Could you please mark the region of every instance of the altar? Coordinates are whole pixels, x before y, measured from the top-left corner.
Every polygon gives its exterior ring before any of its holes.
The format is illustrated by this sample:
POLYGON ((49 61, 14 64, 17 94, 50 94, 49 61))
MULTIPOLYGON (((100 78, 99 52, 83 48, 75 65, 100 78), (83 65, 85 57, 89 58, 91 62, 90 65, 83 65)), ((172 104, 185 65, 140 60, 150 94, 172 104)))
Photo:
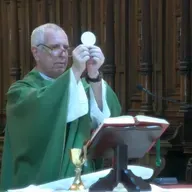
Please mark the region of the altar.
MULTIPOLYGON (((69 188, 73 181, 73 178, 67 178, 69 179, 65 179, 49 183, 42 185, 38 186, 42 189, 50 189, 54 191, 67 192, 69 188)), ((169 186, 169 185, 161 187, 154 184, 150 184, 152 189, 151 192, 178 192, 192 192, 192 184, 191 186, 185 185, 175 185, 169 186)), ((82 178, 84 184, 86 188, 84 191, 88 192, 89 187, 94 183, 100 178, 105 176, 109 173, 111 169, 106 169, 108 170, 105 170, 89 174, 83 175, 82 178)), ((141 177, 145 180, 149 179, 152 175, 153 174, 153 170, 149 168, 145 167, 137 166, 130 166, 128 167, 136 176, 141 177)), ((127 191, 121 183, 117 185, 117 187, 112 191, 119 192, 127 192, 127 191)))
MULTIPOLYGON (((8 192, 71 192, 67 189, 69 189, 73 181, 74 177, 70 178, 60 180, 47 183, 37 186, 35 185, 31 185, 26 188, 13 190, 9 190, 8 192)), ((178 192, 192 192, 192 185, 174 185, 158 186, 154 184, 150 184, 151 186, 151 191, 149 192, 178 192)), ((101 171, 84 175, 82 175, 82 180, 84 184, 86 189, 81 191, 82 192, 89 192, 89 187, 99 179, 99 178, 104 177, 109 173, 111 169, 107 169, 101 171)), ((149 168, 145 167, 131 165, 131 166, 127 167, 137 176, 143 177, 141 178, 143 179, 148 179, 152 176, 153 172, 153 170, 149 168)), ((112 191, 119 192, 127 192, 127 191, 121 183, 117 185, 117 187, 112 191)))
MULTIPOLYGON (((88 191, 89 187, 93 184, 97 182, 99 178, 102 178, 106 176, 106 175, 110 173, 111 169, 107 169, 101 171, 89 174, 83 175, 82 174, 82 178, 83 184, 84 184, 86 189, 85 191, 88 191)), ((65 179, 49 183, 42 185, 38 186, 42 189, 46 189, 50 188, 54 190, 61 190, 59 189, 66 191, 69 189, 73 181, 73 178, 67 178, 69 179, 65 179)), ((137 176, 141 176, 143 180, 144 179, 149 179, 153 174, 153 169, 152 169, 145 167, 131 165, 127 167, 130 170, 137 176)), ((121 192, 127 191, 121 184, 117 184, 119 185, 113 190, 116 191, 121 192)))

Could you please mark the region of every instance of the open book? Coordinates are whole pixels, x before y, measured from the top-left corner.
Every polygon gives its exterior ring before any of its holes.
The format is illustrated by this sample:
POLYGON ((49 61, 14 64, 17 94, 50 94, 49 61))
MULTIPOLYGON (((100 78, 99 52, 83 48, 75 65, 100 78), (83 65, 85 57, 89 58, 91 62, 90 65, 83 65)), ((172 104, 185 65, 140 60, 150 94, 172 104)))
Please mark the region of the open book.
POLYGON ((158 118, 142 115, 138 115, 134 117, 132 116, 127 116, 129 115, 125 116, 113 117, 104 119, 104 122, 101 124, 100 125, 93 134, 91 138, 86 144, 88 147, 97 135, 103 128, 112 127, 127 127, 127 128, 135 126, 138 128, 141 127, 141 128, 146 126, 148 128, 152 129, 156 126, 157 126, 161 127, 162 131, 160 137, 164 132, 167 128, 168 128, 169 124, 165 119, 158 118))

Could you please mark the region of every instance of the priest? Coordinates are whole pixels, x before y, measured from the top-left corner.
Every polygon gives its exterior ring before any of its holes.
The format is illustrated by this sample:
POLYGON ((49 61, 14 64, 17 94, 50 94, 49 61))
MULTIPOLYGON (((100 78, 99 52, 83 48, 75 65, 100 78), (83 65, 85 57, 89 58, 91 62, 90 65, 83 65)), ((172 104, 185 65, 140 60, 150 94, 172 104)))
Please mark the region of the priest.
MULTIPOLYGON (((75 48, 72 53, 72 66, 68 67, 69 49, 69 45, 68 38, 64 30, 56 24, 49 23, 40 26, 33 30, 31 37, 31 49, 35 62, 34 68, 22 79, 12 84, 8 91, 7 96, 6 116, 7 120, 2 162, 1 179, 1 189, 19 188, 34 184, 36 185, 49 182, 63 178, 74 176, 74 168, 70 160, 69 153, 69 149, 74 148, 82 148, 84 142, 90 138, 92 129, 95 129, 106 118, 112 116, 119 116, 121 111, 121 107, 116 95, 107 83, 103 80, 99 70, 103 64, 105 59, 103 54, 100 48, 96 46, 90 46, 80 45, 75 48), (86 71, 86 78, 81 78, 84 71, 86 71)), ((88 162, 88 166, 83 169, 84 173, 94 171, 94 166, 93 162, 88 162)))

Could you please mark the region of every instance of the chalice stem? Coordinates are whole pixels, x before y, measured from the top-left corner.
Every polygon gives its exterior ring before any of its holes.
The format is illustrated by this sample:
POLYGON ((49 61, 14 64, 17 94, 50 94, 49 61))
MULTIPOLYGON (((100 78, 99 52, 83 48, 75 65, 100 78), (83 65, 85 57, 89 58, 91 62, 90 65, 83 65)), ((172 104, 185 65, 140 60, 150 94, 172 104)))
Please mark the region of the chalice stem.
POLYGON ((76 175, 74 181, 75 184, 77 184, 81 183, 81 173, 82 169, 78 167, 75 169, 76 175))

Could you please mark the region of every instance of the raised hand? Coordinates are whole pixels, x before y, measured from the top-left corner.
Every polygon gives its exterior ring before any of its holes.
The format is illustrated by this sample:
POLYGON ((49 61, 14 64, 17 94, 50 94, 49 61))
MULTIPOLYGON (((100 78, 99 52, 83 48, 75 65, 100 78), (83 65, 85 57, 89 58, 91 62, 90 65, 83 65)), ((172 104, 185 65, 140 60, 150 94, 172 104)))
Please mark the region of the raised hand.
POLYGON ((99 47, 95 46, 89 46, 88 49, 89 50, 90 58, 87 62, 87 71, 88 75, 90 78, 94 78, 97 77, 99 68, 102 66, 105 60, 105 59, 104 55, 102 51, 99 47))
POLYGON ((82 45, 78 45, 80 46, 77 46, 74 50, 72 54, 73 59, 73 63, 72 68, 81 75, 84 70, 85 70, 87 61, 90 59, 90 54, 89 50, 86 46, 82 45))

